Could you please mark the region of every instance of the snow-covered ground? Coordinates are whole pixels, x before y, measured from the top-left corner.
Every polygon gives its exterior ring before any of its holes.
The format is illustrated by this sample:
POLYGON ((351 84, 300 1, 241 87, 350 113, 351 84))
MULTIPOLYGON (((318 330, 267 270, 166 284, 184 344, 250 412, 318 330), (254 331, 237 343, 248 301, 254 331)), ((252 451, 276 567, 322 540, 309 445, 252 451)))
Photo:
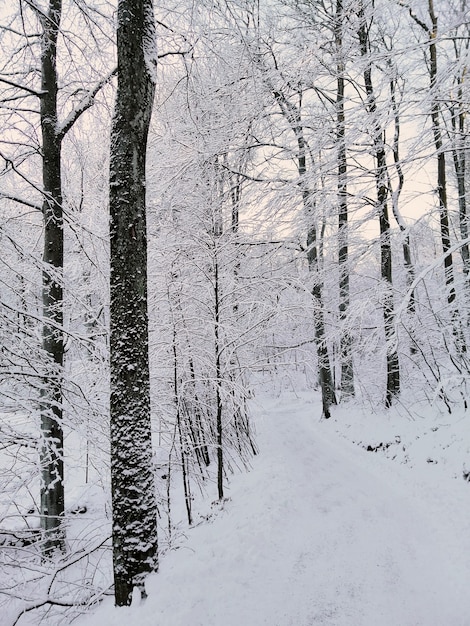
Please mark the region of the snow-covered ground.
POLYGON ((397 410, 389 412, 389 417, 346 406, 336 409, 333 420, 320 420, 320 404, 314 395, 284 395, 276 400, 258 397, 255 408, 257 436, 260 452, 248 473, 231 476, 226 503, 212 506, 212 515, 188 531, 186 540, 162 559, 159 573, 147 578, 148 599, 126 608, 115 609, 111 598, 76 623, 89 626, 327 626, 470 626, 470 485, 461 477, 466 461, 470 468, 470 417, 464 413, 456 419, 438 411, 424 416, 397 410))

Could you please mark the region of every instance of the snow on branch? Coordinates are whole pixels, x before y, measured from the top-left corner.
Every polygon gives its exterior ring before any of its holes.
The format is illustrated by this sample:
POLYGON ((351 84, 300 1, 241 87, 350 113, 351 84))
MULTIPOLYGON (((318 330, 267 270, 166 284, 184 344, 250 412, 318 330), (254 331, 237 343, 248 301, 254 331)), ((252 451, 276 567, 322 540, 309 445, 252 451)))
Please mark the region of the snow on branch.
POLYGON ((117 66, 101 80, 91 89, 87 92, 77 106, 67 117, 57 130, 57 136, 60 141, 62 139, 72 127, 82 114, 92 106, 95 98, 98 93, 111 79, 117 72, 117 66))
POLYGON ((470 244, 470 237, 456 243, 452 246, 444 253, 423 269, 408 287, 408 289, 401 303, 397 309, 395 315, 395 337, 397 332, 399 323, 401 316, 406 310, 411 297, 419 283, 423 281, 426 277, 429 274, 442 265, 447 257, 464 246, 470 244))
POLYGON ((36 96, 37 97, 42 97, 46 92, 42 91, 38 91, 30 88, 24 85, 22 85, 13 81, 8 80, 4 78, 0 77, 0 82, 14 87, 27 92, 32 95, 36 96))
POLYGON ((11 194, 2 192, 0 190, 0 199, 4 199, 11 200, 15 202, 34 209, 40 211, 42 211, 42 206, 40 205, 19 197, 15 196, 11 194))

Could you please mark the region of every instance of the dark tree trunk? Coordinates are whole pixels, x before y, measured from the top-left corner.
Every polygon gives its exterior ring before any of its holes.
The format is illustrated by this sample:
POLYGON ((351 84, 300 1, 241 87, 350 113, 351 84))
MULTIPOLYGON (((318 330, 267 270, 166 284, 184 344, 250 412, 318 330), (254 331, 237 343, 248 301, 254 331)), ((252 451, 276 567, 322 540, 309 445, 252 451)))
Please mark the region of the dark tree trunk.
POLYGON ((111 245, 110 312, 111 327, 110 344, 111 388, 110 407, 111 431, 111 468, 113 523, 113 558, 116 606, 130 605, 134 585, 142 588, 146 574, 157 568, 157 517, 154 478, 152 468, 148 344, 146 208, 145 200, 146 146, 155 88, 155 31, 152 0, 119 0, 117 41, 118 49, 118 84, 111 138, 110 183, 110 235, 111 245))
POLYGON ((390 223, 387 200, 389 191, 387 166, 383 132, 377 119, 377 107, 372 78, 372 70, 370 58, 368 27, 364 13, 362 3, 359 11, 360 25, 358 34, 362 57, 369 59, 363 73, 365 87, 367 99, 366 105, 371 121, 372 141, 376 166, 375 173, 375 181, 377 196, 376 204, 379 221, 381 261, 381 276, 384 282, 386 290, 383 299, 382 307, 386 345, 386 363, 387 375, 385 405, 390 408, 394 396, 398 395, 400 391, 400 379, 399 360, 395 338, 394 321, 392 262, 390 234, 390 223))
POLYGON ((334 384, 326 341, 325 332, 323 297, 323 287, 319 272, 319 259, 322 243, 318 238, 314 215, 315 209, 315 199, 307 181, 307 158, 308 146, 302 121, 300 105, 297 105, 288 99, 282 91, 275 88, 266 69, 262 64, 261 57, 259 54, 254 57, 261 70, 263 79, 270 90, 281 112, 294 135, 297 146, 297 167, 299 175, 298 184, 301 193, 305 217, 307 224, 307 254, 308 266, 313 278, 312 294, 314 302, 314 308, 313 312, 315 335, 315 345, 319 371, 319 380, 321 389, 323 414, 325 418, 330 418, 330 406, 336 404, 334 384))
MULTIPOLYGON (((442 249, 445 256, 444 263, 447 289, 447 295, 448 303, 451 304, 455 301, 455 291, 453 271, 453 260, 452 255, 449 251, 451 246, 449 224, 446 173, 446 166, 445 153, 443 149, 442 135, 440 125, 440 113, 438 101, 434 94, 431 110, 431 115, 434 139, 437 157, 437 180, 442 249)), ((432 12, 433 29, 430 34, 430 66, 431 92, 435 94, 437 75, 437 50, 435 40, 437 36, 437 19, 432 12)), ((429 6, 432 7, 431 1, 429 6)))
MULTIPOLYGON (((452 104, 450 108, 451 116, 451 124, 452 132, 450 138, 453 145, 452 150, 453 161, 457 184, 459 211, 459 219, 460 235, 463 242, 460 249, 466 286, 467 298, 470 285, 470 254, 469 245, 467 241, 469 234, 468 222, 466 172, 467 168, 467 161, 466 157, 467 147, 467 136, 465 129, 466 107, 464 101, 464 96, 463 87, 466 70, 465 66, 458 75, 456 79, 457 85, 457 102, 452 104)), ((461 61, 461 54, 458 49, 455 41, 454 44, 456 61, 461 61)), ((467 43, 465 47, 467 54, 470 43, 467 43)))
POLYGON ((224 473, 223 442, 223 424, 222 420, 223 412, 222 387, 221 343, 220 330, 220 296, 218 246, 217 240, 214 247, 214 311, 215 317, 214 321, 215 353, 216 379, 216 421, 217 443, 217 477, 218 497, 221 502, 224 497, 223 477, 224 473))
POLYGON ((298 158, 299 183, 302 193, 303 203, 308 225, 307 238, 307 252, 308 266, 313 278, 312 294, 314 299, 314 323, 320 387, 321 386, 323 415, 327 419, 331 416, 330 407, 336 403, 336 399, 325 333, 325 328, 323 304, 323 293, 322 284, 319 272, 319 248, 322 242, 318 240, 314 217, 315 201, 313 195, 306 182, 306 152, 307 148, 300 117, 300 112, 295 112, 298 116, 294 129, 299 150, 298 158))
POLYGON ((188 524, 192 526, 192 504, 188 466, 188 462, 186 450, 185 437, 184 435, 181 411, 180 392, 178 381, 178 365, 177 342, 177 332, 176 325, 173 326, 173 340, 172 344, 173 354, 173 376, 174 396, 176 416, 176 422, 178 430, 183 484, 183 489, 187 514, 188 524))
MULTIPOLYGON (((406 285, 410 289, 415 277, 415 273, 411 255, 410 237, 399 210, 399 200, 404 184, 404 173, 401 165, 399 148, 400 136, 400 117, 398 105, 396 99, 396 78, 392 78, 390 82, 390 91, 392 107, 394 118, 394 132, 392 145, 395 169, 398 177, 398 184, 395 191, 391 191, 392 195, 392 210, 396 221, 404 238, 402 246, 403 252, 404 265, 406 272, 406 285)), ((407 309, 410 314, 415 314, 415 295, 413 290, 409 297, 407 309)))
POLYGON ((319 380, 321 389, 323 414, 326 419, 330 417, 330 407, 336 403, 336 398, 325 333, 323 298, 323 288, 319 272, 319 260, 322 241, 318 237, 315 222, 315 201, 314 196, 307 182, 307 154, 308 148, 301 117, 300 109, 286 98, 283 93, 273 89, 274 96, 295 137, 298 149, 297 158, 297 165, 299 176, 299 188, 301 192, 305 216, 307 223, 307 254, 308 266, 313 278, 312 294, 314 302, 314 315, 315 343, 319 372, 319 380))
POLYGON ((441 243, 444 259, 445 280, 447 291, 447 302, 451 310, 452 328, 459 351, 466 351, 465 342, 461 328, 460 317, 456 302, 453 260, 451 249, 450 231, 448 207, 445 152, 443 143, 440 119, 441 111, 437 92, 438 70, 437 49, 438 21, 435 13, 433 0, 428 0, 428 13, 431 23, 431 28, 418 18, 410 8, 410 14, 417 24, 426 32, 429 42, 429 73, 432 102, 431 107, 431 117, 434 142, 437 158, 437 189, 439 201, 439 208, 441 243))
MULTIPOLYGON (((309 268, 313 276, 314 284, 312 289, 312 293, 314 300, 314 324, 317 356, 319 371, 319 379, 322 396, 322 402, 323 416, 327 419, 331 417, 330 407, 336 404, 336 399, 333 380, 325 334, 325 328, 323 308, 322 283, 321 285, 318 269, 318 252, 317 248, 318 244, 316 230, 314 226, 310 225, 307 236, 307 256, 309 268)), ((311 200, 304 194, 304 202, 309 208, 311 200)))
POLYGON ((43 552, 48 555, 56 549, 64 549, 64 533, 61 523, 64 512, 64 496, 62 372, 64 353, 63 318, 63 265, 64 243, 61 174, 61 139, 58 133, 57 101, 58 79, 56 57, 62 7, 61 0, 50 0, 47 16, 41 15, 43 29, 41 63, 42 81, 41 89, 43 94, 40 100, 40 112, 42 136, 44 202, 43 200, 44 231, 43 272, 42 279, 43 319, 42 344, 47 360, 48 373, 43 383, 41 395, 41 437, 40 455, 41 475, 40 510, 41 528, 44 534, 43 552))
POLYGON ((352 338, 350 333, 347 329, 347 319, 350 303, 349 272, 348 263, 348 213, 347 190, 347 168, 345 130, 345 108, 344 104, 345 94, 343 47, 343 21, 344 17, 342 0, 337 0, 334 30, 337 59, 336 63, 337 79, 336 116, 337 163, 338 174, 337 187, 338 209, 338 253, 339 275, 339 313, 342 326, 340 338, 341 373, 341 391, 344 397, 354 396, 354 376, 352 354, 352 338))

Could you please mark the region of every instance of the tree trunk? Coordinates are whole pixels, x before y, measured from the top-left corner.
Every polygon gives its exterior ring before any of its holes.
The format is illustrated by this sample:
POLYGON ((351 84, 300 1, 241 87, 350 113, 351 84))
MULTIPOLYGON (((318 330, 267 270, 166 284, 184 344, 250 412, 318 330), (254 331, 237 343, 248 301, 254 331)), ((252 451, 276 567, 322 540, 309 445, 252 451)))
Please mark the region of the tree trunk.
POLYGON ((461 328, 459 312, 456 305, 456 295, 454 277, 453 257, 450 251, 451 246, 448 207, 445 152, 443 145, 440 117, 441 113, 438 94, 436 93, 438 76, 437 47, 436 43, 438 32, 438 21, 435 13, 433 0, 428 0, 428 14, 431 21, 431 29, 415 15, 413 11, 409 9, 410 15, 419 26, 426 32, 429 42, 429 72, 431 96, 432 100, 431 109, 431 117, 434 142, 437 158, 437 189, 439 201, 439 211, 441 242, 444 258, 445 281, 447 290, 447 302, 451 310, 452 328, 458 350, 462 352, 466 351, 465 342, 461 328))
POLYGON ((385 285, 385 291, 382 308, 383 314, 386 345, 386 366, 387 372, 385 406, 390 407, 394 396, 398 395, 400 391, 400 379, 399 360, 395 338, 394 321, 393 285, 391 247, 390 234, 390 223, 387 200, 388 196, 388 181, 386 157, 383 132, 377 119, 377 107, 372 78, 372 70, 369 53, 369 29, 367 25, 362 3, 359 12, 360 24, 358 34, 362 57, 369 59, 363 73, 367 99, 366 107, 371 119, 372 138, 375 161, 376 161, 375 180, 377 195, 377 200, 376 204, 379 221, 381 261, 381 276, 385 285))
POLYGON ((217 476, 218 498, 221 502, 224 497, 223 477, 224 473, 223 442, 223 424, 222 420, 223 414, 222 385, 221 345, 220 328, 220 300, 219 267, 219 260, 218 256, 219 252, 217 239, 215 241, 214 252, 214 326, 216 381, 216 421, 217 443, 217 476))
MULTIPOLYGON (((456 78, 457 86, 457 102, 452 102, 450 109, 451 117, 451 126, 452 132, 448 134, 452 147, 453 164, 457 182, 460 236, 463 241, 460 250, 462 260, 467 298, 470 286, 470 254, 469 245, 467 241, 469 235, 467 201, 467 186, 466 182, 467 168, 467 161, 466 157, 467 145, 467 137, 465 129, 466 108, 464 102, 464 96, 463 87, 466 70, 466 65, 460 71, 456 78)), ((454 40, 455 58, 457 62, 461 62, 461 54, 457 47, 457 43, 454 40)), ((470 46, 468 39, 464 50, 467 54, 470 46)))
MULTIPOLYGON (((392 198, 392 210, 396 221, 404 238, 402 243, 404 265, 406 273, 406 282, 408 289, 410 289, 415 277, 414 267, 412 262, 410 240, 410 236, 407 232, 406 224, 403 220, 399 210, 399 200, 404 184, 404 175, 400 160, 399 144, 400 138, 400 116, 398 106, 396 99, 396 89, 397 81, 394 76, 390 81, 390 91, 391 101, 394 118, 394 131, 392 147, 394 160, 395 169, 398 177, 398 184, 396 190, 391 190, 392 198)), ((415 294, 413 289, 410 295, 407 308, 410 314, 415 314, 415 294)), ((415 350, 412 346, 411 351, 415 350)))
POLYGON ((42 136, 43 166, 43 190, 44 240, 42 286, 43 314, 42 343, 47 361, 48 372, 41 389, 41 444, 39 452, 41 471, 40 510, 41 528, 44 534, 43 551, 46 556, 55 550, 64 548, 64 531, 60 524, 64 514, 64 492, 62 372, 64 353, 63 318, 63 277, 64 243, 61 174, 61 139, 58 135, 57 99, 58 79, 56 60, 58 38, 62 9, 61 0, 50 0, 47 16, 41 18, 43 29, 41 62, 42 82, 41 87, 43 95, 40 99, 40 112, 42 136))
POLYGON ((342 28, 343 30, 343 0, 337 0, 334 30, 337 60, 336 62, 337 78, 336 117, 337 165, 338 172, 337 187, 338 209, 338 254, 339 276, 339 310, 341 326, 340 345, 341 369, 341 391, 344 397, 354 396, 354 376, 352 356, 352 338, 350 333, 347 329, 347 318, 349 310, 350 298, 348 258, 348 213, 347 190, 347 169, 345 131, 345 109, 344 105, 345 89, 342 28))
POLYGON ((155 31, 152 0, 119 0, 117 40, 118 50, 118 84, 111 138, 110 173, 110 217, 111 265, 110 288, 110 358, 111 380, 110 414, 111 426, 111 469, 113 524, 113 558, 116 606, 130 605, 134 585, 143 589, 145 575, 157 568, 157 514, 152 459, 149 377, 147 289, 147 250, 145 188, 146 145, 154 97, 156 60, 155 31))
POLYGON ((434 140, 437 157, 437 182, 438 188, 441 240, 444 257, 445 280, 447 289, 447 302, 451 309, 452 326, 453 332, 459 352, 466 351, 465 341, 461 329, 459 312, 457 308, 454 275, 453 258, 450 250, 451 246, 448 207, 446 172, 446 162, 440 122, 440 110, 439 99, 436 92, 438 74, 437 59, 437 49, 436 42, 438 30, 437 17, 434 10, 433 0, 428 0, 428 11, 432 24, 432 28, 429 32, 430 48, 430 83, 432 98, 431 115, 434 140))
POLYGON ((300 113, 296 111, 297 118, 294 128, 299 151, 298 156, 299 183, 302 193, 304 209, 308 224, 307 239, 307 254, 308 266, 313 278, 312 294, 314 299, 314 322, 316 345, 319 373, 319 380, 321 389, 323 414, 327 420, 330 416, 330 407, 336 403, 334 386, 325 334, 325 329, 323 303, 323 292, 321 279, 319 273, 319 246, 322 242, 318 240, 314 217, 315 201, 313 195, 306 182, 306 152, 307 148, 300 117, 300 113))

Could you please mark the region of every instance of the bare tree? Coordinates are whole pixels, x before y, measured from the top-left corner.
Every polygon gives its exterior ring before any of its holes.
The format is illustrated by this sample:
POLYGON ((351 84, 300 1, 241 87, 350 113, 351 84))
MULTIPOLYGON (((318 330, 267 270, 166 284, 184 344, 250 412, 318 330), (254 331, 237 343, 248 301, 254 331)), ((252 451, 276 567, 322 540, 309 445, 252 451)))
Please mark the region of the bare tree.
POLYGON ((369 37, 370 27, 365 12, 362 0, 358 12, 359 22, 358 36, 361 54, 367 62, 363 71, 364 84, 366 95, 366 108, 370 118, 370 128, 372 136, 373 153, 375 164, 374 176, 377 196, 376 207, 379 223, 381 260, 380 261, 381 276, 384 282, 384 293, 382 306, 386 344, 386 361, 387 373, 385 405, 391 407, 393 397, 400 392, 400 378, 399 359, 395 337, 393 292, 392 259, 388 205, 389 188, 384 136, 384 131, 378 119, 377 103, 372 76, 372 58, 370 52, 370 41, 369 37))
MULTIPOLYGON (((417 16, 410 6, 408 7, 410 16, 427 36, 429 47, 428 72, 430 84, 431 96, 430 114, 432 125, 432 130, 437 162, 437 191, 439 202, 439 215, 441 244, 444 257, 444 266, 447 291, 447 302, 451 310, 453 333, 460 351, 466 351, 465 341, 460 324, 458 306, 457 308, 453 257, 451 247, 446 166, 446 157, 441 120, 441 105, 439 96, 438 55, 437 41, 438 37, 438 20, 434 5, 434 0, 427 0, 427 15, 430 25, 417 16)), ((455 161, 458 177, 462 164, 459 158, 455 161)), ((466 254, 465 246, 461 253, 466 254)), ((460 210, 464 208, 461 201, 460 210)), ((454 158, 459 154, 454 152, 454 158)), ((456 123, 455 114, 454 115, 454 123, 456 123)), ((404 6, 409 6, 403 2, 404 6)))
MULTIPOLYGON (((9 121, 2 142, 10 154, 3 156, 10 171, 21 184, 19 188, 34 194, 32 200, 26 193, 4 194, 9 199, 42 212, 43 222, 42 286, 42 345, 45 364, 40 368, 44 374, 40 392, 40 420, 41 436, 39 450, 41 472, 40 511, 41 526, 44 536, 43 549, 47 556, 57 549, 64 550, 64 530, 62 523, 64 512, 64 460, 63 407, 64 385, 63 371, 65 350, 63 277, 64 257, 64 213, 62 151, 64 139, 83 113, 91 107, 97 94, 108 81, 112 73, 99 80, 89 89, 82 88, 72 94, 62 88, 59 80, 58 59, 63 11, 62 0, 50 0, 44 7, 33 0, 25 0, 20 3, 19 15, 12 14, 10 25, 1 33, 13 41, 21 52, 15 53, 1 69, 0 82, 9 89, 1 101, 2 114, 9 121), (42 184, 36 181, 34 158, 39 154, 41 158, 42 184), (41 138, 35 143, 38 115, 41 138), (30 159, 34 164, 32 170, 27 169, 30 159), (35 84, 39 73, 41 82, 39 87, 35 84), (17 57, 24 61, 24 65, 18 65, 17 57), (32 104, 34 98, 39 106, 32 104)), ((81 84, 85 84, 85 77, 81 77, 81 84)))
MULTIPOLYGON (((348 262, 349 258, 348 235, 348 225, 349 219, 347 189, 347 159, 345 129, 345 57, 343 47, 344 10, 343 5, 343 0, 337 0, 334 27, 336 62, 336 130, 338 179, 337 186, 338 208, 338 254, 339 276, 339 307, 340 319, 343 325, 347 324, 347 319, 350 306, 350 286, 348 262)), ((341 390, 345 397, 354 395, 354 374, 352 356, 352 340, 351 333, 347 328, 343 328, 340 337, 341 373, 341 390)))
POLYGON ((118 52, 118 83, 111 135, 110 176, 110 228, 111 250, 110 303, 110 351, 111 385, 110 411, 111 427, 111 467, 113 526, 113 561, 116 606, 130 605, 134 586, 139 586, 144 594, 144 580, 147 573, 157 568, 157 514, 152 459, 148 339, 146 197, 146 147, 154 97, 157 55, 155 27, 152 0, 119 0, 118 7, 117 44, 118 52))

